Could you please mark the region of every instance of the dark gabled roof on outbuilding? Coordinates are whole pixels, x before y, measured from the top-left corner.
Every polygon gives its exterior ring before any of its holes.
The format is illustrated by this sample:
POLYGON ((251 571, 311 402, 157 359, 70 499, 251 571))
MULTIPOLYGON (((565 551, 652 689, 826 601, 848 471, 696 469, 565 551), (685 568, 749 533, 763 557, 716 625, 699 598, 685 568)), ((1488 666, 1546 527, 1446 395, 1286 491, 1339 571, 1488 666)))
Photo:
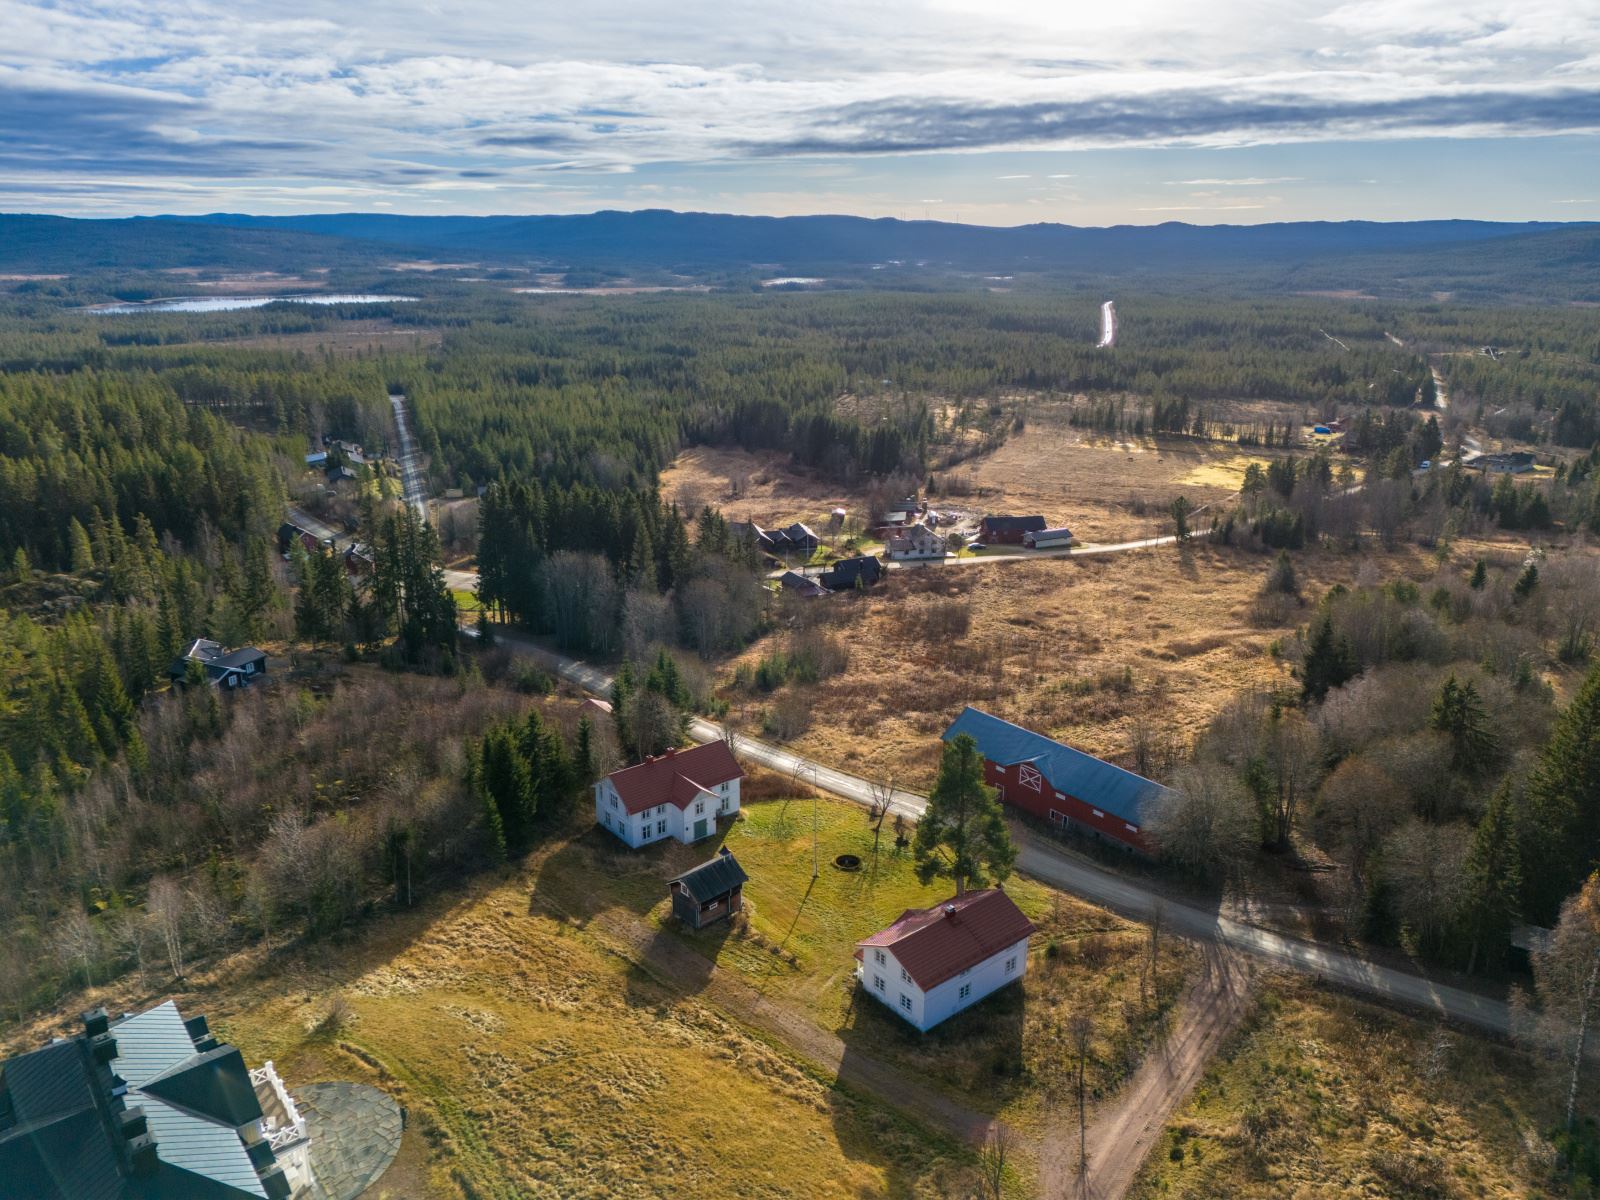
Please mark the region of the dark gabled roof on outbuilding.
POLYGON ((748 881, 748 876, 732 854, 724 848, 713 859, 690 870, 670 881, 682 885, 696 902, 705 903, 725 895, 748 881))
POLYGON ((992 532, 1035 532, 1044 530, 1047 524, 1043 515, 986 515, 981 522, 983 528, 992 532))

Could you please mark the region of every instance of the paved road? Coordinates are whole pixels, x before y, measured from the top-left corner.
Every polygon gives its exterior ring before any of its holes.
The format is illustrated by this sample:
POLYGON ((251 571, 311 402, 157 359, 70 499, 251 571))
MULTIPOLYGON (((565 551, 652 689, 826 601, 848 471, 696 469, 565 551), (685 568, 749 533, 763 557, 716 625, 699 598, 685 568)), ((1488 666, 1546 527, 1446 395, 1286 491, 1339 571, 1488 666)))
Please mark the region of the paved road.
MULTIPOLYGON (((1016 866, 1026 874, 1131 918, 1145 920, 1160 908, 1166 928, 1184 936, 1214 941, 1280 967, 1296 970, 1379 999, 1410 1005, 1503 1034, 1510 1031, 1510 1012, 1505 1002, 1370 961, 1344 949, 1284 935, 1200 907, 1170 900, 1138 882, 1063 852, 1052 843, 1023 832, 1016 866)), ((822 791, 864 806, 874 804, 874 786, 869 780, 813 761, 771 743, 735 735, 734 748, 742 757, 822 791)), ((552 672, 592 693, 609 696, 612 678, 600 667, 560 656, 514 634, 500 634, 501 642, 544 663, 552 672)), ((890 810, 915 820, 926 809, 926 797, 898 789, 891 794, 890 810)), ((697 718, 690 725, 691 735, 703 743, 725 737, 723 726, 697 718)))
POLYGON ((401 469, 403 488, 406 501, 414 507, 423 523, 428 520, 426 492, 414 441, 409 430, 406 413, 406 397, 401 394, 390 394, 389 398, 393 411, 399 439, 399 461, 401 469))
POLYGON ((1114 346, 1117 332, 1117 321, 1114 302, 1109 300, 1103 303, 1101 310, 1101 336, 1097 347, 1102 348, 1114 346))
POLYGON ((349 535, 340 533, 324 522, 295 505, 287 508, 287 520, 320 540, 332 541, 337 549, 342 549, 353 540, 349 535))

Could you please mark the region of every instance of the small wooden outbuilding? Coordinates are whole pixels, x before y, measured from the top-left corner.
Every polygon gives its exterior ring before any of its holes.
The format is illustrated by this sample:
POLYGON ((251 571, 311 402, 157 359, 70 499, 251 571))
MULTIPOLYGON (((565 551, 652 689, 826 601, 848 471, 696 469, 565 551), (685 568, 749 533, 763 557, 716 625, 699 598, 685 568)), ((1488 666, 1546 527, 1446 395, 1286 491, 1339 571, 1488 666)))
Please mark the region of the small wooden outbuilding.
POLYGON ((669 885, 674 915, 691 928, 698 929, 728 917, 742 908, 742 886, 749 878, 725 845, 713 859, 671 880, 669 885))

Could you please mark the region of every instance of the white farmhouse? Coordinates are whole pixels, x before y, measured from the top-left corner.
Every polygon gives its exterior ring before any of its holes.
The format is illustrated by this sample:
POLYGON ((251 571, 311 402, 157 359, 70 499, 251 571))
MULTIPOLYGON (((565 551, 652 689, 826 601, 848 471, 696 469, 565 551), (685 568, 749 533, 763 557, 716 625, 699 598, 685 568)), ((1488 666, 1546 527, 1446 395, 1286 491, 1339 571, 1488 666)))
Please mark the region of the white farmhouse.
POLYGON ((739 810, 739 787, 744 774, 725 742, 717 741, 685 750, 672 749, 634 766, 618 770, 593 785, 597 821, 632 848, 671 837, 687 844, 715 834, 718 818, 731 816, 739 810))
POLYGON ((891 534, 886 540, 886 556, 893 560, 941 559, 946 556, 947 550, 944 539, 933 529, 920 521, 891 534))
POLYGON ((857 978, 867 991, 923 1033, 1026 973, 1028 940, 1036 928, 1002 889, 987 889, 962 894, 932 908, 908 910, 890 926, 857 944, 857 978))

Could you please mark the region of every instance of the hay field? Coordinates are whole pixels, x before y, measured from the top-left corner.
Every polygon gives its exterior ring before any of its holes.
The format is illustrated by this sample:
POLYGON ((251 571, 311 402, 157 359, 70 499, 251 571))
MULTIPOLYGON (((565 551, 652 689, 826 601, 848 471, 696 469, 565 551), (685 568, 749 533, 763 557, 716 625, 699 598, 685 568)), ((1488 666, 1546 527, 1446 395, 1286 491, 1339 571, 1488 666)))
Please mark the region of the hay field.
POLYGON ((1228 1046, 1155 1147, 1130 1195, 1138 1200, 1180 1200, 1379 1197, 1429 1197, 1438 1199, 1555 1197, 1572 1194, 1556 1175, 1541 1136, 1560 1121, 1561 1108, 1548 1089, 1538 1088, 1527 1058, 1499 1042, 1316 989, 1301 979, 1278 978, 1265 987, 1255 1016, 1228 1046))

